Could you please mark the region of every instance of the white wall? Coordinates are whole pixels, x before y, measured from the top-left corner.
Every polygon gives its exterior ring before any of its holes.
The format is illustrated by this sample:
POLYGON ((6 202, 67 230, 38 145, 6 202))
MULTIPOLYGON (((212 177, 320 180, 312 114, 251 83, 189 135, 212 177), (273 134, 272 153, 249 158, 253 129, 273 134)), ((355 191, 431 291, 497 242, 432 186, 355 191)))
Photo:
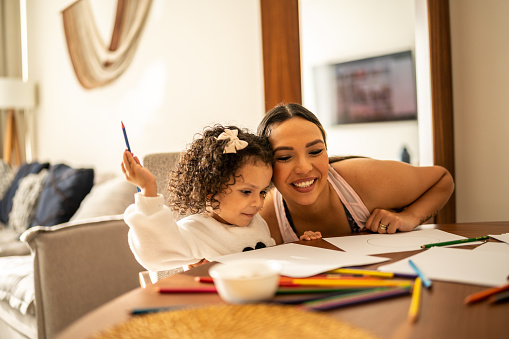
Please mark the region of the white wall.
POLYGON ((454 116, 457 218, 458 222, 491 221, 509 221, 509 133, 509 103, 508 99, 509 87, 509 46, 508 42, 509 28, 509 2, 498 0, 450 0, 454 99, 454 116))
MULTIPOLYGON (((92 90, 84 90, 77 81, 68 55, 60 12, 74 1, 68 0, 55 0, 47 1, 27 0, 29 62, 29 77, 40 85, 40 101, 36 112, 37 154, 40 161, 65 162, 72 166, 92 166, 99 172, 118 171, 122 153, 125 148, 120 121, 126 126, 132 151, 139 156, 147 153, 180 150, 204 127, 213 123, 233 123, 254 130, 264 113, 262 61, 259 0, 194 0, 190 1, 168 0, 155 0, 133 62, 122 76, 110 85, 92 90)), ((116 7, 116 0, 92 0, 92 7, 100 30, 107 45, 110 38, 116 7)))
POLYGON ((355 124, 349 125, 335 125, 330 122, 332 113, 323 103, 331 99, 326 95, 321 81, 316 81, 313 72, 314 68, 341 62, 408 50, 415 50, 415 19, 414 2, 406 0, 300 0, 301 38, 303 90, 303 104, 319 116, 328 133, 328 148, 330 154, 349 155, 363 155, 381 159, 400 160, 402 145, 407 146, 413 163, 419 164, 419 136, 417 120, 409 121, 355 124))

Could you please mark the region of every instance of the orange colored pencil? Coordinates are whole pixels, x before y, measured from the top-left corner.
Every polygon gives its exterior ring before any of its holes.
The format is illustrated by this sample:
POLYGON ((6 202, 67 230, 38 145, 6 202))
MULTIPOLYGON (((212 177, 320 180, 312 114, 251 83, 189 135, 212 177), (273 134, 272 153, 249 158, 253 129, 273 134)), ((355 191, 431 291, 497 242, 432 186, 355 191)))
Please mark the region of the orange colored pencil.
POLYGON ((485 299, 497 293, 504 291, 509 290, 509 284, 508 284, 497 287, 491 288, 472 294, 467 296, 464 301, 465 304, 471 304, 485 299))

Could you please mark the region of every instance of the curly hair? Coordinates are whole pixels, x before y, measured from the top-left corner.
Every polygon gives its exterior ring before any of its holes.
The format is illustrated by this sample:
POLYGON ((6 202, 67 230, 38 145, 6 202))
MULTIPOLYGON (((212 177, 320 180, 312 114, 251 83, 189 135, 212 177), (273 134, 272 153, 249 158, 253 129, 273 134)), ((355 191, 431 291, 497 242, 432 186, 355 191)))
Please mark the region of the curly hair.
POLYGON ((178 164, 170 173, 169 188, 169 204, 170 208, 182 215, 189 213, 193 214, 205 212, 207 206, 211 206, 215 210, 219 208, 219 202, 216 198, 218 194, 223 193, 229 186, 234 185, 238 177, 237 172, 246 164, 266 164, 271 167, 273 163, 273 153, 267 138, 258 136, 235 126, 223 126, 218 124, 213 126, 206 127, 181 155, 178 164), (234 153, 223 153, 225 146, 229 140, 218 140, 217 137, 226 130, 224 129, 237 130, 239 139, 249 143, 245 148, 234 153))

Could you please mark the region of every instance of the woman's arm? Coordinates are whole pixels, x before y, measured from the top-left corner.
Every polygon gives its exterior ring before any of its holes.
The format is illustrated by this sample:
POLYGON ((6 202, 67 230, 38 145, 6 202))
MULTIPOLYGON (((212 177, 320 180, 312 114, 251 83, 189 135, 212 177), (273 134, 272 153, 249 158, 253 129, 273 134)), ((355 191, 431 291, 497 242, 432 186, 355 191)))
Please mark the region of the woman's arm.
POLYGON ((454 189, 454 183, 451 175, 446 169, 440 166, 419 167, 396 161, 384 161, 372 159, 354 159, 333 164, 334 167, 357 192, 371 213, 366 223, 366 228, 375 232, 384 233, 394 233, 398 230, 403 231, 409 231, 433 217, 448 201, 454 189), (387 230, 381 229, 380 224, 388 226, 387 230), (404 209, 400 212, 394 211, 404 209))

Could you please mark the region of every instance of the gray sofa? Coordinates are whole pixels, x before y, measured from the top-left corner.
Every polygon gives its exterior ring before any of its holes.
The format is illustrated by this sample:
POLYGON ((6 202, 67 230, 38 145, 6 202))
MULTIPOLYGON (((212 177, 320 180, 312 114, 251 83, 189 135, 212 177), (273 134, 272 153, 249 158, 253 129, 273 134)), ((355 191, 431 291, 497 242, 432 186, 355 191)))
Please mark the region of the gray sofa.
MULTIPOLYGON (((30 228, 22 234, 20 238, 10 242, 0 242, 0 338, 53 338, 66 327, 85 314, 112 299, 139 286, 139 272, 146 270, 135 259, 129 248, 127 239, 128 227, 123 220, 123 211, 134 199, 135 187, 127 183, 121 177, 112 179, 117 181, 115 186, 111 181, 108 186, 95 186, 82 202, 79 209, 69 222, 50 227, 38 226, 30 228), (11 251, 2 253, 2 247, 11 251)), ((148 154, 142 161, 155 175, 161 193, 166 189, 168 168, 172 166, 178 157, 178 153, 148 154)))

